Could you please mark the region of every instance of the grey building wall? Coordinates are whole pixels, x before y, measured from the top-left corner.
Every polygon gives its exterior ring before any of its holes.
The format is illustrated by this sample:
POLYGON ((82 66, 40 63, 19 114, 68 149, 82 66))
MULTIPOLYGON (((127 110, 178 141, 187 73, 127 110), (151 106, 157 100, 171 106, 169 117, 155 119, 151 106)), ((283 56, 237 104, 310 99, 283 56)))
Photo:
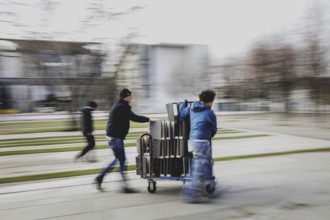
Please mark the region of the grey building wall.
POLYGON ((132 105, 136 111, 143 112, 166 112, 165 103, 181 101, 186 98, 196 100, 201 89, 208 89, 210 85, 207 69, 208 63, 208 49, 206 45, 163 44, 151 45, 136 44, 134 52, 127 57, 118 76, 118 85, 131 89, 133 93, 133 100, 132 105))

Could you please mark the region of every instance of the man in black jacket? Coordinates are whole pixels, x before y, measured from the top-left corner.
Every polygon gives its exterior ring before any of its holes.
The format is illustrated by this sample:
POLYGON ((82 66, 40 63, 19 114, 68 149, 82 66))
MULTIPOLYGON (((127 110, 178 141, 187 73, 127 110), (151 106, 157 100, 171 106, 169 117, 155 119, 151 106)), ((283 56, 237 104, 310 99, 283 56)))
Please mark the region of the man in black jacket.
POLYGON ((136 115, 131 109, 130 103, 132 99, 132 93, 127 89, 123 89, 120 93, 120 99, 113 105, 109 114, 106 131, 107 138, 109 147, 111 148, 114 154, 115 158, 95 179, 96 186, 99 191, 103 191, 101 186, 104 177, 107 173, 113 169, 115 164, 119 161, 120 167, 120 171, 123 181, 123 192, 129 193, 134 191, 128 188, 125 175, 126 167, 125 163, 126 159, 124 145, 124 140, 128 133, 130 126, 130 121, 141 122, 149 122, 150 119, 148 117, 136 115))
MULTIPOLYGON (((93 134, 94 129, 93 122, 92 111, 93 111, 97 108, 97 104, 93 101, 89 101, 91 102, 88 102, 87 106, 83 108, 82 112, 81 125, 81 129, 85 138, 86 138, 87 144, 87 145, 77 156, 76 154, 75 160, 77 160, 89 152, 91 152, 95 146, 95 140, 93 134)), ((89 160, 91 159, 87 158, 87 161, 92 162, 96 161, 94 160, 96 159, 89 160)))

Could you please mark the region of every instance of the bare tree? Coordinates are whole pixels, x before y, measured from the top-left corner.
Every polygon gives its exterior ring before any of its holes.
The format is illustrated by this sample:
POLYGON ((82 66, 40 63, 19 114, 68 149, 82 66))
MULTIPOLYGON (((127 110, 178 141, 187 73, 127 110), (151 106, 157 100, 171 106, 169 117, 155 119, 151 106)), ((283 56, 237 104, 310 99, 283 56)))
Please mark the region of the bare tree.
POLYGON ((321 103, 325 96, 325 92, 319 82, 321 77, 325 76, 327 69, 327 65, 328 61, 327 56, 327 36, 325 32, 325 23, 324 12, 322 4, 313 2, 307 14, 303 29, 304 41, 304 49, 302 49, 301 58, 301 63, 304 69, 304 74, 308 79, 310 83, 310 88, 312 97, 315 103, 321 103))
POLYGON ((289 98, 292 90, 293 90, 296 78, 296 62, 295 49, 291 45, 279 43, 281 42, 277 42, 273 44, 269 43, 265 44, 260 44, 253 49, 252 48, 249 64, 251 66, 251 70, 250 74, 253 75, 252 79, 254 82, 256 93, 254 94, 261 98, 268 98, 273 97, 275 93, 285 104, 285 109, 287 113, 290 109, 289 108, 289 98))
POLYGON ((284 100, 285 106, 285 111, 288 112, 290 111, 290 100, 289 98, 293 89, 294 89, 294 85, 296 81, 296 60, 295 51, 293 47, 289 45, 282 45, 282 46, 275 50, 274 53, 274 61, 278 65, 275 65, 273 69, 273 73, 270 77, 274 77, 276 85, 276 86, 281 93, 284 100))
POLYGON ((222 67, 221 74, 222 75, 225 82, 225 85, 223 89, 224 90, 224 94, 223 94, 225 98, 232 98, 236 99, 243 100, 247 98, 246 88, 244 83, 246 75, 245 68, 245 67, 242 63, 239 58, 230 58, 225 61, 225 63, 220 67, 222 67))
POLYGON ((259 43, 250 52, 248 59, 248 63, 249 67, 248 69, 249 79, 249 90, 251 95, 255 98, 270 98, 269 93, 270 93, 268 83, 270 76, 271 71, 270 69, 273 63, 271 54, 272 50, 269 44, 262 43, 264 44, 259 43))
MULTIPOLYGON (((70 42, 65 42, 52 44, 53 38, 57 36, 58 32, 54 33, 51 32, 51 18, 58 5, 58 1, 54 0, 36 0, 32 4, 24 1, 14 0, 9 0, 1 5, 8 6, 3 12, 0 8, 0 22, 5 22, 9 23, 13 26, 19 27, 21 36, 34 40, 39 39, 41 41, 31 46, 30 51, 24 54, 24 58, 29 62, 33 63, 35 71, 40 82, 47 86, 49 90, 64 90, 69 91, 71 103, 67 106, 67 110, 73 113, 88 99, 99 97, 100 100, 111 100, 116 90, 115 85, 116 69, 120 68, 120 57, 125 55, 126 48, 134 35, 130 32, 124 36, 116 36, 117 38, 109 34, 114 33, 109 21, 115 22, 129 14, 140 10, 142 6, 134 6, 122 11, 116 11, 102 0, 88 2, 86 18, 80 21, 79 28, 83 27, 83 29, 73 29, 67 33, 60 33, 64 36, 72 36, 83 31, 93 33, 92 41, 96 42, 97 50, 82 48, 86 45, 80 45, 81 52, 76 50, 70 51, 70 42), (17 6, 23 7, 27 11, 33 9, 35 13, 39 14, 40 20, 39 24, 32 24, 22 19, 20 12, 13 9, 17 6), (44 40, 49 42, 47 48, 38 43, 44 40), (99 95, 104 93, 111 94, 109 99, 99 95), (105 63, 110 64, 109 68, 105 68, 105 63), (58 59, 55 61, 49 61, 49 59, 58 59), (102 81, 99 80, 102 73, 102 81)), ((138 31, 134 29, 135 34, 138 31)))
POLYGON ((11 40, 20 45, 20 49, 25 65, 25 77, 31 77, 36 81, 35 84, 44 85, 48 91, 47 99, 51 98, 50 102, 56 102, 57 105, 61 104, 61 110, 67 110, 70 114, 72 119, 71 121, 72 129, 76 128, 77 124, 75 118, 75 112, 88 100, 95 98, 95 91, 94 87, 103 83, 100 78, 101 74, 102 54, 90 51, 82 48, 85 43, 62 42, 29 40, 11 40), (68 98, 66 102, 59 100, 57 100, 58 96, 62 97, 64 92, 68 98), (62 96, 58 94, 62 92, 62 96))

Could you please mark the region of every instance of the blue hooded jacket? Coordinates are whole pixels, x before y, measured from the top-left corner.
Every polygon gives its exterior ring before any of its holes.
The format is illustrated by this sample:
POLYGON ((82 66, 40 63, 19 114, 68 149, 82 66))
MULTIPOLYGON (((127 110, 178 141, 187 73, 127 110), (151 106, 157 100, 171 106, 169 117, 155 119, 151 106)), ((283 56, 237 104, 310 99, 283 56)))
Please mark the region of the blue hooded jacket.
POLYGON ((190 132, 189 139, 191 140, 198 139, 205 140, 209 140, 213 137, 214 137, 217 132, 217 123, 216 116, 212 110, 206 105, 198 101, 194 102, 191 106, 191 107, 188 106, 188 102, 186 99, 179 107, 179 115, 181 120, 185 119, 186 117, 190 117, 190 132))

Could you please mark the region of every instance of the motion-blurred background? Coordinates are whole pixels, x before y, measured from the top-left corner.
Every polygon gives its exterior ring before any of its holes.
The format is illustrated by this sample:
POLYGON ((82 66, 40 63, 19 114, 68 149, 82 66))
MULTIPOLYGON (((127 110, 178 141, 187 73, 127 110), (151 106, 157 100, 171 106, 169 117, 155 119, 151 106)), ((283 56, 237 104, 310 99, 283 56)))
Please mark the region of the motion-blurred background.
POLYGON ((329 1, 319 0, 308 1, 302 0, 254 0, 246 1, 242 0, 230 1, 221 0, 185 1, 157 1, 138 0, 132 1, 74 0, 0 0, 0 114, 40 112, 76 112, 89 100, 95 100, 99 105, 98 110, 107 111, 111 105, 118 97, 118 91, 125 87, 133 92, 133 106, 135 111, 147 113, 162 113, 166 111, 165 104, 169 102, 181 101, 185 98, 195 100, 201 90, 210 88, 216 91, 218 97, 213 108, 217 111, 321 112, 329 111, 330 102, 329 43, 329 1))

